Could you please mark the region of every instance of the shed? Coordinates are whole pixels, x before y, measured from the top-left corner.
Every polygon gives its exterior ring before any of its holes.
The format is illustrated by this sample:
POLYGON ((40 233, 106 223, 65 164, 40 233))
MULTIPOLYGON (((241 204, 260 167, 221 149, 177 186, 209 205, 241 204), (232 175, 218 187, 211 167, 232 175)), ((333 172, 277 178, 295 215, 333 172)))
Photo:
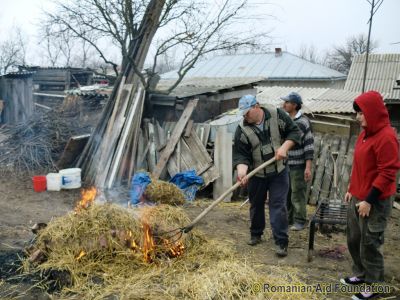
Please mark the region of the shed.
POLYGON ((34 112, 33 93, 33 89, 32 72, 15 72, 13 73, 9 73, 0 77, 0 99, 2 102, 0 113, 0 123, 14 124, 26 121, 34 112))
POLYGON ((62 91, 70 89, 76 87, 84 85, 88 85, 92 84, 93 71, 86 69, 81 68, 65 67, 50 67, 28 66, 20 66, 19 69, 25 71, 34 72, 33 77, 33 82, 35 91, 62 91))

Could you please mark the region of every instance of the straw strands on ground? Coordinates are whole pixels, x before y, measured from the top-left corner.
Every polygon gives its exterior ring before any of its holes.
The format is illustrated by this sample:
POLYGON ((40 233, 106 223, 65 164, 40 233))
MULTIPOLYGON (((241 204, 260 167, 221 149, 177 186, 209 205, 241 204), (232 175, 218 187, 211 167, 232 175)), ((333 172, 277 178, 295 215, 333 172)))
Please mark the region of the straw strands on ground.
POLYGON ((45 114, 35 115, 27 122, 13 126, 11 125, 3 128, 1 133, 8 137, 0 144, 0 169, 3 171, 10 171, 18 174, 27 172, 31 173, 37 170, 56 170, 55 163, 64 149, 65 145, 70 137, 73 135, 87 132, 87 129, 80 126, 71 118, 67 118, 61 114, 55 111, 50 111, 45 114))
MULTIPOLYGON (((200 232, 194 231, 183 237, 182 242, 185 248, 183 254, 174 258, 164 254, 167 247, 171 247, 172 243, 156 249, 151 263, 144 261, 142 252, 144 235, 143 220, 150 226, 155 235, 187 224, 188 218, 181 208, 163 205, 142 209, 129 210, 111 205, 94 205, 88 209, 52 220, 44 230, 38 235, 35 246, 46 252, 47 259, 44 263, 35 265, 24 262, 31 273, 40 270, 66 270, 71 276, 72 285, 64 287, 58 296, 64 299, 259 299, 271 298, 288 299, 293 295, 266 294, 254 292, 254 285, 266 283, 277 284, 302 283, 293 269, 271 267, 270 274, 259 274, 243 259, 224 244, 212 240, 208 240, 200 232), (137 248, 133 247, 133 240, 137 248)), ((309 299, 318 298, 315 293, 296 294, 296 299, 309 299)), ((154 236, 155 245, 160 244, 154 236)))

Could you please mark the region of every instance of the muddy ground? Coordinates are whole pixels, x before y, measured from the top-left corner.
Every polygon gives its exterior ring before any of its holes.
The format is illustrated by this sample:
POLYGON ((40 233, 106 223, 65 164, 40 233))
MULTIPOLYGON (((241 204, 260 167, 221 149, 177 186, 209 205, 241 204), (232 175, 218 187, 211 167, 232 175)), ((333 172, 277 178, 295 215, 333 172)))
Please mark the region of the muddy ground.
MULTIPOLYGON (((262 243, 254 247, 246 245, 249 235, 248 230, 249 224, 248 205, 240 206, 240 202, 223 203, 214 209, 198 226, 207 236, 222 240, 231 245, 240 256, 245 256, 246 260, 259 272, 266 272, 269 265, 280 266, 289 266, 297 268, 301 277, 307 284, 326 283, 336 283, 340 277, 349 275, 351 262, 350 256, 346 248, 344 227, 338 227, 325 233, 317 232, 315 239, 315 251, 312 263, 307 261, 308 247, 308 229, 300 232, 290 232, 289 255, 285 258, 277 258, 274 253, 274 248, 269 225, 267 227, 262 243), (326 252, 340 254, 333 258, 322 256, 326 252), (339 251, 332 251, 335 249, 344 250, 342 258, 339 251)), ((11 285, 18 285, 21 293, 20 299, 52 299, 47 293, 36 289, 28 289, 32 286, 31 282, 8 281, 10 265, 20 251, 33 236, 30 229, 33 224, 39 222, 49 222, 52 217, 60 216, 71 210, 79 198, 79 190, 36 193, 32 190, 32 186, 29 178, 7 178, 3 176, 0 180, 0 299, 2 290, 9 289, 11 285)), ((400 256, 398 251, 400 238, 400 211, 394 208, 385 239, 384 251, 385 261, 386 280, 392 289, 392 293, 385 296, 385 299, 400 299, 400 256)), ((205 200, 199 200, 185 208, 192 219, 210 203, 205 200)), ((349 299, 349 295, 339 294, 332 294, 325 298, 330 299, 349 299)), ((314 211, 315 207, 308 207, 309 216, 314 211)))

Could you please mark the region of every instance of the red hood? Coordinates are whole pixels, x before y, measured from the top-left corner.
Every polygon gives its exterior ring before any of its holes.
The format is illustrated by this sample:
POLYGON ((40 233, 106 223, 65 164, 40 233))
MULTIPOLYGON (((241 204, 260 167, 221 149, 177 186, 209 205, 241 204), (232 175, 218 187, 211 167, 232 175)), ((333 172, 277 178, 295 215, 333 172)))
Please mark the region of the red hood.
POLYGON ((367 135, 372 135, 384 127, 390 125, 389 115, 384 103, 382 96, 378 92, 374 91, 369 91, 364 93, 357 97, 354 101, 360 108, 363 113, 367 123, 367 127, 365 130, 367 135))

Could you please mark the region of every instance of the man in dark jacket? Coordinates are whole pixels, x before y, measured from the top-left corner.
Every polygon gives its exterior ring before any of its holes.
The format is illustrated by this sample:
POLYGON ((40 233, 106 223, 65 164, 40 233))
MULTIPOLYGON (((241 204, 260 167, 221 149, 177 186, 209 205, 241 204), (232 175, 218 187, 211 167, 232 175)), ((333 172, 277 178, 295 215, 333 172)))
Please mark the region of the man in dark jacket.
POLYGON ((298 127, 285 112, 269 105, 260 106, 255 97, 251 95, 245 95, 239 101, 239 114, 244 117, 235 133, 233 155, 233 161, 238 173, 238 179, 243 186, 248 184, 251 224, 250 228, 251 238, 248 244, 255 245, 261 242, 261 237, 265 228, 265 200, 269 191, 269 210, 270 222, 278 256, 286 256, 288 244, 288 225, 286 201, 289 184, 287 167, 282 163, 287 157, 288 150, 300 141, 301 133, 298 127), (247 178, 246 173, 274 157, 276 158, 276 162, 259 172, 252 179, 247 178))
POLYGON ((353 104, 354 108, 357 113, 357 119, 363 129, 358 138, 355 145, 353 164, 349 188, 345 196, 345 201, 350 202, 347 219, 347 245, 353 261, 353 276, 340 279, 343 284, 353 285, 366 283, 372 285, 371 290, 359 293, 353 296, 352 299, 370 299, 377 296, 372 284, 382 283, 384 279, 384 260, 382 250, 382 246, 384 242, 384 232, 389 219, 392 205, 392 197, 396 191, 396 172, 400 169, 399 154, 399 144, 394 130, 390 125, 389 116, 381 95, 374 91, 369 91, 356 98, 353 104))

